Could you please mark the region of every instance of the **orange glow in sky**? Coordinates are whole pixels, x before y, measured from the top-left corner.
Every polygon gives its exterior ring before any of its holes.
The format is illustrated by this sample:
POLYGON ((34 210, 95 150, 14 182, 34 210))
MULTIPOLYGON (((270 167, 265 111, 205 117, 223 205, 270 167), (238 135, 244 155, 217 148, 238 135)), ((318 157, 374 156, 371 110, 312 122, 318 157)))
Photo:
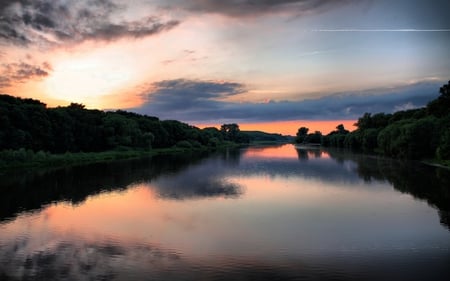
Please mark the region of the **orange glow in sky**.
POLYGON ((143 0, 61 1, 45 1, 45 14, 39 1, 6 1, 0 8, 0 94, 37 99, 51 107, 68 105, 72 102, 84 104, 88 109, 121 110, 189 123, 194 121, 201 127, 207 124, 221 125, 218 120, 237 120, 242 130, 255 130, 292 135, 302 126, 327 134, 340 124, 353 131, 353 120, 366 113, 391 112, 424 106, 434 97, 443 81, 448 81, 450 66, 441 60, 448 57, 448 26, 441 26, 441 11, 446 10, 445 1, 440 5, 428 5, 419 0, 401 1, 393 7, 389 1, 358 1, 372 4, 348 5, 350 1, 253 1, 251 5, 244 1, 179 1, 143 0), (32 17, 29 23, 16 22, 24 15, 42 15, 50 24, 43 26, 40 16, 32 17), (414 20, 410 18, 421 5, 431 10, 414 20), (303 118, 329 121, 287 121, 303 118), (419 29, 427 26, 439 26, 444 29, 419 29), (332 29, 337 26, 351 28, 348 30, 332 29), (60 10, 66 11, 67 15, 60 15, 60 10), (303 2, 313 2, 318 5, 310 5, 303 2), (79 15, 90 15, 91 19, 79 15), (390 17, 385 18, 388 9, 390 17))
MULTIPOLYGON (((258 123, 239 123, 239 129, 246 131, 262 131, 270 133, 278 133, 284 135, 289 135, 296 136, 297 130, 301 127, 305 127, 309 128, 309 132, 312 133, 319 130, 323 134, 327 134, 336 129, 339 124, 343 124, 347 130, 352 131, 356 129, 355 124, 356 120, 329 120, 325 121, 309 120, 297 120, 295 121, 281 121, 258 123)), ((208 127, 215 127, 220 128, 221 125, 213 124, 197 124, 195 125, 201 128, 208 127)))

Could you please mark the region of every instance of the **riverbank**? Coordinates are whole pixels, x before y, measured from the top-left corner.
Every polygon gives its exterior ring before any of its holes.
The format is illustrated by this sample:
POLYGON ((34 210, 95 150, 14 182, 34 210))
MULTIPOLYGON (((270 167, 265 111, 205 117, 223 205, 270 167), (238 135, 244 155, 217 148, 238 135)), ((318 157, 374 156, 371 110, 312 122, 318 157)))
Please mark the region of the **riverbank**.
POLYGON ((444 161, 438 160, 435 160, 431 161, 423 161, 421 162, 427 165, 441 168, 448 169, 450 170, 450 160, 442 160, 444 161))
POLYGON ((76 153, 68 152, 61 154, 55 154, 41 151, 35 152, 23 149, 15 150, 8 150, 0 151, 0 172, 20 168, 58 167, 70 166, 106 162, 129 159, 142 158, 163 154, 172 154, 194 152, 210 151, 234 147, 238 147, 238 145, 233 143, 229 143, 216 147, 200 147, 190 148, 178 147, 151 149, 147 150, 130 149, 96 152, 78 152, 76 153))

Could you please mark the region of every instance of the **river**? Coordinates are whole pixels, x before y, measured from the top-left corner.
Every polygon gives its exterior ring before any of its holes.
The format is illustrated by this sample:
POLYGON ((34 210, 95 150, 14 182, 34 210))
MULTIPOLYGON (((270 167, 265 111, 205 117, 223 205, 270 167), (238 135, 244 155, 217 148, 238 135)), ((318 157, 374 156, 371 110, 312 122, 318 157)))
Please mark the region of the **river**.
POLYGON ((194 153, 106 163, 59 169, 18 171, 0 176, 0 280, 450 280, 450 171, 413 162, 396 161, 335 150, 300 149, 287 145, 252 147, 213 153, 194 153))

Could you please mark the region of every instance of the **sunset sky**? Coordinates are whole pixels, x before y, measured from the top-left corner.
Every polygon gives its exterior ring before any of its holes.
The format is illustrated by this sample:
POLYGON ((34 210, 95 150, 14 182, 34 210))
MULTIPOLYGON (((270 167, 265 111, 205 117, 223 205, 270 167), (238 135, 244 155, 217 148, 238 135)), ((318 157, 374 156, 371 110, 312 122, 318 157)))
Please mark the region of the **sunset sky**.
POLYGON ((349 126, 365 112, 390 112, 422 106, 439 95, 439 87, 450 79, 450 1, 446 0, 232 0, 226 1, 210 0, 0 0, 0 93, 42 100, 50 107, 77 102, 87 107, 108 110, 122 109, 166 119, 174 119, 200 126, 236 122, 244 129, 257 129, 294 135, 299 126, 306 126, 326 133, 340 123, 349 126))

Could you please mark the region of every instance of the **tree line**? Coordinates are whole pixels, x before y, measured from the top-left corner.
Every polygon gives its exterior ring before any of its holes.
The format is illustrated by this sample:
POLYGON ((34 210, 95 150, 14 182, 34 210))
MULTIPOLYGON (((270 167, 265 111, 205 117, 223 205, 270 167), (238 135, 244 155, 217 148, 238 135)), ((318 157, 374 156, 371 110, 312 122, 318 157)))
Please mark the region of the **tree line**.
POLYGON ((319 143, 324 146, 335 147, 343 147, 371 153, 376 152, 390 157, 408 159, 429 159, 450 160, 450 81, 439 89, 440 96, 428 103, 425 107, 391 113, 378 113, 376 114, 366 113, 358 119, 355 125, 357 129, 351 132, 345 129, 342 124, 338 125, 335 130, 325 136, 318 132, 312 134, 308 134, 308 128, 304 127, 299 128, 297 133, 296 140, 297 143, 319 143))
POLYGON ((248 143, 251 137, 240 131, 238 124, 223 124, 220 129, 213 127, 201 129, 176 120, 160 120, 159 118, 120 110, 109 112, 92 109, 86 109, 83 104, 72 103, 68 106, 63 107, 49 108, 39 100, 19 98, 7 95, 0 95, 0 150, 26 150, 35 152, 42 151, 53 153, 78 152, 96 152, 121 149, 142 149, 180 147, 186 148, 205 147, 218 147, 228 142, 237 143, 248 143))

